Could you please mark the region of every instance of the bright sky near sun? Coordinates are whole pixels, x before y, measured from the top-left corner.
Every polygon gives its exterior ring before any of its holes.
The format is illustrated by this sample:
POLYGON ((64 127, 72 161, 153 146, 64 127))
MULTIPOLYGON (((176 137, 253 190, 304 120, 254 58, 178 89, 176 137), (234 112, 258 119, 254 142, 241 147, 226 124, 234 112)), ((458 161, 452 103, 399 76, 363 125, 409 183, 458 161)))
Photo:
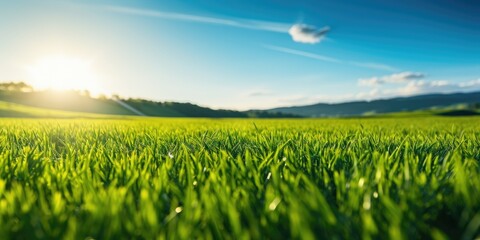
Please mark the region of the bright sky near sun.
POLYGON ((124 0, 106 1, 0 0, 0 81, 25 81, 40 89, 87 89, 94 93, 118 94, 124 97, 138 97, 152 100, 189 102, 216 108, 245 109, 381 98, 436 92, 480 91, 480 3, 476 1, 431 0, 379 1, 375 0, 335 1, 320 0, 276 1, 241 0, 207 0, 189 1, 167 0, 158 1, 124 0))

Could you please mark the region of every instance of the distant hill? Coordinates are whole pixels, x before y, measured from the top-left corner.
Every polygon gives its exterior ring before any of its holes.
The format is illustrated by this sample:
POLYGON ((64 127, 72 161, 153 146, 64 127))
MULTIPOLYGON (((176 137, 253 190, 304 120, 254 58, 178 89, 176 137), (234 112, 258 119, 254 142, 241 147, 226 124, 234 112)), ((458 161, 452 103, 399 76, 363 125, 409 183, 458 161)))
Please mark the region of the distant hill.
POLYGON ((45 114, 39 114, 39 109, 47 109, 50 114, 46 114, 48 116, 71 116, 71 114, 58 114, 52 110, 108 115, 134 115, 165 117, 194 117, 217 118, 247 118, 251 117, 266 118, 288 118, 299 117, 291 114, 275 113, 270 113, 266 111, 248 111, 244 112, 229 110, 216 110, 189 103, 167 102, 157 102, 140 99, 100 98, 94 98, 76 91, 59 92, 53 91, 27 91, 19 90, 23 85, 16 84, 17 88, 2 88, 0 85, 0 100, 5 108, 0 109, 0 117, 7 117, 11 116, 24 117, 30 117, 45 116, 45 114), (32 110, 35 114, 29 114, 27 110, 32 110), (17 109, 23 109, 19 113, 17 109))
POLYGON ((334 117, 371 116, 375 115, 380 117, 413 115, 420 116, 425 115, 458 116, 474 115, 478 114, 478 109, 471 112, 448 108, 450 106, 462 104, 466 106, 480 106, 480 92, 445 94, 433 94, 368 101, 361 101, 332 104, 321 103, 305 106, 286 107, 263 110, 238 111, 207 108, 190 103, 168 102, 159 102, 140 99, 123 99, 119 97, 109 98, 105 97, 95 98, 89 96, 87 92, 71 91, 64 92, 48 91, 35 91, 29 86, 23 83, 0 83, 0 117, 36 117, 89 116, 94 117, 100 115, 146 116, 163 117, 192 117, 215 118, 287 118, 310 117, 334 117))
POLYGON ((148 116, 169 117, 200 117, 223 118, 245 118, 249 116, 246 113, 237 111, 225 110, 216 110, 204 107, 189 103, 167 102, 158 102, 140 99, 128 99, 122 101, 148 116))
POLYGON ((110 99, 97 99, 82 95, 79 93, 71 91, 66 92, 46 91, 34 92, 12 91, 0 91, 0 101, 14 103, 32 107, 60 110, 64 111, 79 112, 102 114, 125 115, 135 115, 132 112, 124 108, 110 99))
POLYGON ((270 112, 259 110, 242 111, 226 110, 216 110, 189 103, 167 102, 158 102, 141 99, 128 99, 123 101, 146 115, 150 116, 173 117, 198 117, 221 118, 295 118, 300 116, 289 114, 270 112))
POLYGON ((440 108, 460 104, 472 105, 480 103, 480 92, 474 92, 472 93, 433 94, 405 97, 399 97, 395 98, 369 101, 360 101, 330 104, 322 103, 304 106, 284 107, 266 110, 267 112, 274 113, 292 114, 307 117, 331 117, 354 116, 369 114, 376 114, 411 111, 435 108, 440 108))

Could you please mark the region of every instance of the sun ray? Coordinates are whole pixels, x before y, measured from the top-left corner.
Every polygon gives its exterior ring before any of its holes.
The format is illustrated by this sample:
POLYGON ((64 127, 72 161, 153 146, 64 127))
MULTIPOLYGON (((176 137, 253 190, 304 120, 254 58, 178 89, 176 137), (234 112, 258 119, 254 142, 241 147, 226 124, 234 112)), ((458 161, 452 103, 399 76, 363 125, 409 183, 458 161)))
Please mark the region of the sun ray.
POLYGON ((32 65, 28 66, 27 69, 30 83, 35 89, 46 90, 46 89, 63 91, 68 90, 87 90, 94 93, 99 93, 100 91, 98 82, 99 78, 92 66, 92 61, 85 60, 80 58, 70 57, 63 55, 52 55, 41 58, 32 65))

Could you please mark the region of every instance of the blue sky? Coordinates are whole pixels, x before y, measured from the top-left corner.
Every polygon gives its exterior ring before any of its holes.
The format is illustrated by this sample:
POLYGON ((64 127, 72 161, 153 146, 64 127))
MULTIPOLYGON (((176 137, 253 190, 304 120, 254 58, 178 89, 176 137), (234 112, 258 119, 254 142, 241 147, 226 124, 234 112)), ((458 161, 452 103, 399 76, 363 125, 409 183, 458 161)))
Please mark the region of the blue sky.
POLYGON ((47 57, 61 55, 60 65, 53 65, 53 71, 59 68, 74 69, 70 81, 83 81, 77 76, 86 76, 93 85, 65 83, 65 86, 84 87, 95 86, 95 91, 154 100, 190 102, 216 108, 246 109, 382 98, 436 92, 480 91, 480 3, 473 1, 371 1, 256 1, 251 0, 145 1, 138 0, 86 1, 14 0, 0 2, 0 81, 33 81, 32 68, 39 79, 39 63, 47 57), (88 67, 79 67, 81 61, 88 63, 88 67))

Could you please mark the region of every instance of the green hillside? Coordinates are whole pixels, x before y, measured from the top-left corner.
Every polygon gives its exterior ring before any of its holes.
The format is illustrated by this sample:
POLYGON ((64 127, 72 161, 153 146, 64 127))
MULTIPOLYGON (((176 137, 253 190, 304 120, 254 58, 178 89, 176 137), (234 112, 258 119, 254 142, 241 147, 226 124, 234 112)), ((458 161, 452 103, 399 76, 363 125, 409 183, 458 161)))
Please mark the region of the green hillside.
POLYGON ((35 107, 77 112, 120 115, 133 115, 133 113, 111 100, 107 99, 96 99, 88 96, 84 96, 76 92, 57 92, 53 91, 31 92, 9 91, 0 91, 0 101, 15 103, 35 107))
POLYGON ((28 106, 9 102, 0 101, 0 117, 17 118, 121 118, 122 116, 111 115, 90 113, 78 112, 65 111, 45 108, 41 108, 28 106))
POLYGON ((320 103, 312 105, 304 106, 284 107, 267 110, 270 112, 277 112, 287 114, 293 114, 305 117, 336 117, 355 116, 380 114, 402 112, 409 112, 421 110, 440 108, 440 109, 455 105, 463 104, 466 105, 478 105, 480 102, 480 92, 473 92, 469 93, 435 94, 422 95, 407 97, 402 97, 369 101, 362 101, 339 103, 332 104, 320 103))
MULTIPOLYGON (((229 110, 217 110, 204 107, 189 103, 167 102, 158 102, 141 99, 123 99, 117 98, 113 99, 107 98, 94 98, 76 91, 59 92, 55 91, 25 91, 0 88, 0 101, 21 105, 27 107, 39 108, 72 112, 112 115, 140 115, 160 117, 192 117, 215 118, 247 118, 251 117, 260 118, 293 118, 298 116, 292 114, 274 113, 269 113, 265 111, 252 111, 244 112, 229 110)), ((33 117, 25 112, 21 113, 13 111, 7 110, 3 116, 33 117)))
MULTIPOLYGON (((71 112, 95 114, 164 117, 188 117, 211 118, 288 118, 311 117, 393 117, 434 115, 447 116, 465 116, 476 115, 480 100, 480 92, 448 94, 436 94, 362 102, 351 102, 336 104, 317 104, 308 106, 280 108, 265 110, 233 111, 235 110, 212 109, 190 103, 168 102, 159 102, 142 99, 123 99, 119 97, 109 98, 94 98, 81 92, 75 91, 60 92, 54 91, 34 91, 24 84, 17 83, 15 88, 0 88, 0 101, 24 106, 44 109, 57 110, 71 112)), ((27 112, 20 112, 8 110, 3 110, 2 116, 33 117, 27 112)))
POLYGON ((157 102, 140 99, 128 99, 123 101, 136 109, 149 116, 176 117, 207 117, 218 118, 216 117, 225 118, 245 118, 249 116, 246 113, 237 111, 227 110, 216 110, 204 107, 189 103, 165 102, 157 102))

